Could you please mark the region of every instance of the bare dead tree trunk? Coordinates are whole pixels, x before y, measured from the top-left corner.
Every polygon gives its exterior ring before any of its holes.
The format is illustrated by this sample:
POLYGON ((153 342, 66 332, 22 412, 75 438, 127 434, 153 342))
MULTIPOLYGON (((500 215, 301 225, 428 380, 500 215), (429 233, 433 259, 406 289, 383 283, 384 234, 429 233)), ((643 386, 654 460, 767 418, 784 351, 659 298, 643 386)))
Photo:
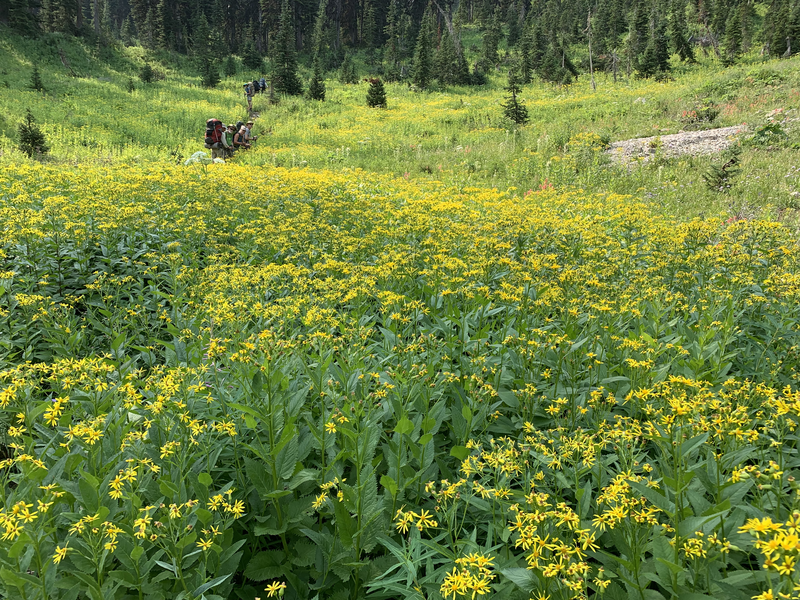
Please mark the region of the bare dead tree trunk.
POLYGON ((587 26, 586 31, 588 35, 588 42, 589 60, 591 83, 593 91, 596 91, 596 85, 593 72, 592 42, 591 15, 591 11, 589 11, 587 18, 587 26))
POLYGON ((95 34, 99 36, 100 32, 100 15, 99 0, 93 0, 93 22, 95 34))

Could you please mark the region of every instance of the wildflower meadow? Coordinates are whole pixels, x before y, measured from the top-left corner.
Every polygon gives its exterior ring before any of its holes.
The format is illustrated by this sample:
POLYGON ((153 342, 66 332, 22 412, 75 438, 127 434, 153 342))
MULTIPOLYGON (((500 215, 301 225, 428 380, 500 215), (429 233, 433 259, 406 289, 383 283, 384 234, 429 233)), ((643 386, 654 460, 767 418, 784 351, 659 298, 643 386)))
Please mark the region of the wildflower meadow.
MULTIPOLYGON (((789 144, 747 151, 744 190, 768 190, 788 204, 750 198, 756 216, 726 208, 727 199, 702 200, 683 211, 657 198, 652 189, 682 189, 662 171, 701 181, 695 163, 657 162, 628 169, 607 162, 601 130, 572 131, 555 150, 515 128, 488 131, 516 155, 497 176, 461 164, 468 147, 457 140, 409 150, 417 166, 442 156, 443 170, 397 172, 380 161, 407 160, 386 143, 373 154, 339 142, 332 116, 330 140, 293 165, 266 132, 250 155, 221 164, 183 163, 143 137, 138 148, 91 160, 55 135, 50 160, 25 159, 6 146, 0 170, 0 597, 17 600, 211 600, 232 599, 573 600, 800 599, 800 387, 800 245, 789 205, 797 164, 754 170, 774 156, 797 158, 789 144), (613 181, 632 192, 616 194, 613 181)), ((374 118, 400 123, 390 86, 387 112, 374 118)), ((222 89, 216 99, 233 112, 242 101, 222 89)), ((192 145, 192 131, 175 125, 168 135, 192 145)), ((139 104, 185 89, 156 92, 137 91, 139 104)), ((629 106, 642 92, 612 92, 629 106)), ((342 87, 338 110, 346 112, 348 88, 342 87)), ((490 86, 479 102, 494 103, 490 86)))

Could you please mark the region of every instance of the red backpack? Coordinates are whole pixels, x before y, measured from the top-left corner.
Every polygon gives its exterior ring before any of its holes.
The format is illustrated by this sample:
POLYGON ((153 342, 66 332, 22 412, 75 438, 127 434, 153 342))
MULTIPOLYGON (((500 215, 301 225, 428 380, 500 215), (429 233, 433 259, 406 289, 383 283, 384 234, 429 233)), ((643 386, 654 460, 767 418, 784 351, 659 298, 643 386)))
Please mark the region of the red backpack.
POLYGON ((211 118, 207 121, 206 125, 205 144, 210 145, 221 142, 224 131, 223 124, 220 120, 211 118))

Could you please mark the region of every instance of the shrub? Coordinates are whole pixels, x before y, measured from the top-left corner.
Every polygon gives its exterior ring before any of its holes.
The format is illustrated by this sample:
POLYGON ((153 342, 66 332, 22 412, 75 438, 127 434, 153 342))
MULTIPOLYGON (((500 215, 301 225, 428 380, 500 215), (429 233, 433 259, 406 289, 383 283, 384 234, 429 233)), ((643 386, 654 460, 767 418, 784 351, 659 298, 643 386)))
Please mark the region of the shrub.
POLYGON ((155 73, 153 69, 149 63, 146 63, 142 68, 139 73, 139 77, 142 82, 146 84, 152 83, 155 78, 155 73))
POLYGON ((30 110, 27 109, 24 121, 20 123, 18 131, 19 143, 19 149, 29 157, 40 156, 46 154, 49 150, 46 139, 43 133, 35 122, 35 119, 30 110))

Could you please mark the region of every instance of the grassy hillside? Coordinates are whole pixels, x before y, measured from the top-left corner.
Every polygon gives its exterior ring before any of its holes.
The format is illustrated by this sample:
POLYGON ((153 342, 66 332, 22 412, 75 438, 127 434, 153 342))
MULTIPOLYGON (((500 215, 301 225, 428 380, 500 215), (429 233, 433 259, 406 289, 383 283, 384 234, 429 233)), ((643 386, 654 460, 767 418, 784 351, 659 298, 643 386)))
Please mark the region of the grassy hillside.
MULTIPOLYGON (((400 84, 388 84, 389 109, 375 112, 364 105, 367 83, 345 86, 330 78, 326 103, 288 97, 271 107, 264 96, 256 96, 255 110, 262 114, 255 131, 264 133, 254 151, 236 159, 243 164, 330 168, 356 168, 410 178, 437 179, 456 186, 485 185, 502 188, 515 187, 522 192, 549 184, 579 187, 589 191, 629 193, 649 198, 663 210, 681 217, 708 214, 751 215, 766 209, 769 215, 790 218, 795 208, 794 151, 800 141, 792 111, 798 106, 800 83, 796 60, 757 62, 722 70, 709 58, 697 66, 675 65, 674 80, 661 82, 622 79, 615 84, 607 74, 597 75, 598 90, 592 91, 587 76, 567 89, 537 82, 525 87, 522 94, 532 121, 521 129, 502 118, 504 75, 499 72, 481 88, 447 88, 419 94, 400 84), (657 159, 646 166, 622 169, 611 166, 599 150, 609 141, 677 132, 685 128, 714 127, 747 123, 753 132, 767 123, 767 116, 777 109, 787 136, 745 150, 737 189, 726 196, 707 191, 701 177, 715 158, 657 159), (692 123, 692 115, 706 107, 717 116, 712 123, 692 123)), ((203 90, 190 64, 168 62, 176 57, 147 56, 141 48, 93 49, 53 34, 36 43, 12 38, 1 39, 0 86, 0 147, 8 159, 21 160, 14 152, 16 125, 29 107, 52 143, 52 161, 178 161, 199 149, 204 121, 213 116, 229 123, 247 116, 240 86, 245 74, 224 81, 217 90, 203 90), (47 90, 43 95, 26 89, 33 64, 40 65, 47 90), (152 84, 142 84, 136 76, 147 59, 164 78, 152 84), (60 47, 74 72, 82 77, 71 77, 59 58, 60 47), (126 92, 131 77, 137 90, 126 92)))

